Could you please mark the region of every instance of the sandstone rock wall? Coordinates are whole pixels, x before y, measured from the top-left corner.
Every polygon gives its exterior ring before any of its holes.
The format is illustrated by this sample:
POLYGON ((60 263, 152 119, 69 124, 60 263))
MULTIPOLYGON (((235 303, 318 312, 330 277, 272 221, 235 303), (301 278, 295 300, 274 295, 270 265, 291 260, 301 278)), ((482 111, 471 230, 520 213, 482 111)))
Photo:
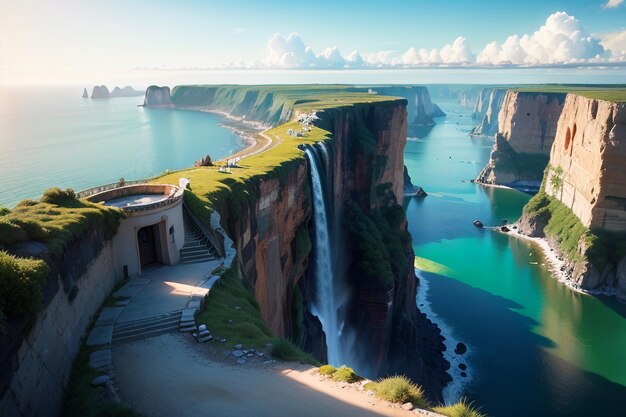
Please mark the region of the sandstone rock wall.
POLYGON ((495 137, 495 142, 488 163, 477 178, 477 182, 487 184, 497 184, 530 191, 538 191, 543 177, 543 173, 548 162, 548 157, 556 132, 557 124, 562 110, 565 94, 507 91, 504 97, 498 116, 498 132, 495 137))
POLYGON ((483 88, 480 92, 474 106, 473 118, 480 120, 479 124, 471 132, 472 135, 487 136, 494 136, 498 131, 498 117, 506 92, 506 90, 499 88, 483 88))
POLYGON ((563 170, 561 187, 555 187, 549 177, 546 183, 546 192, 560 200, 578 216, 584 225, 592 229, 623 232, 626 230, 626 103, 618 104, 571 94, 566 99, 562 115, 559 121, 556 136, 550 157, 550 165, 555 168, 559 167, 563 170))

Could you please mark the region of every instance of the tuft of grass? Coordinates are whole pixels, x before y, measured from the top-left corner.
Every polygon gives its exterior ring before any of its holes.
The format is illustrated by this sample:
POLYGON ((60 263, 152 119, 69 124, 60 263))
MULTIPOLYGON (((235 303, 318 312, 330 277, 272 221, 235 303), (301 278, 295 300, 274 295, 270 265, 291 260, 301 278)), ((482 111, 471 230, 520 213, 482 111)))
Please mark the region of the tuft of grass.
POLYGON ((42 260, 26 258, 19 258, 11 255, 4 251, 0 250, 0 312, 9 317, 24 314, 35 314, 39 309, 41 305, 43 296, 42 289, 49 271, 47 264, 42 260))
POLYGON ((435 407, 431 410, 448 417, 486 417, 486 415, 480 412, 478 408, 474 407, 473 403, 469 402, 464 399, 452 405, 435 407))
POLYGON ((410 402, 415 406, 421 408, 429 408, 430 404, 425 395, 423 389, 404 376, 395 376, 391 377, 383 378, 376 382, 371 382, 365 385, 365 389, 372 390, 377 397, 393 403, 402 403, 410 402))
POLYGON ((280 339, 276 338, 272 344, 271 354, 274 358, 285 361, 299 362, 308 364, 318 366, 319 362, 310 355, 300 349, 290 342, 284 339, 280 339))
POLYGON ((337 369, 332 375, 333 380, 341 382, 352 383, 357 382, 364 379, 357 374, 356 374, 354 370, 344 365, 337 369))
POLYGON ((337 370, 338 369, 331 365, 327 365, 320 366, 319 370, 320 374, 324 375, 329 376, 333 375, 337 370))

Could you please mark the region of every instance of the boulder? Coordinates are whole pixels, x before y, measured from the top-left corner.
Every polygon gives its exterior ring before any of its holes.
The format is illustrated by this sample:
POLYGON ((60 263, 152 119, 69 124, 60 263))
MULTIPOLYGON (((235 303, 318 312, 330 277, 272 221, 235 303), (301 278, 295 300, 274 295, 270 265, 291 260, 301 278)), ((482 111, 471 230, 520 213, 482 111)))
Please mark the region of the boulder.
POLYGON ((454 352, 459 355, 462 355, 467 352, 467 346, 463 343, 461 342, 457 343, 455 350, 454 351, 454 352))
POLYGON ((232 355, 238 358, 242 357, 244 354, 242 350, 237 349, 232 352, 232 355))
POLYGON ((478 228, 483 228, 484 226, 484 224, 479 220, 475 220, 474 222, 473 220, 473 225, 478 228))
POLYGON ((423 198, 427 196, 428 195, 421 186, 418 186, 417 189, 415 196, 418 198, 423 198))
POLYGON ((465 371, 467 369, 467 365, 463 363, 460 363, 458 366, 459 369, 463 371, 465 371))
POLYGON ((506 232, 504 233, 510 232, 510 229, 506 226, 501 226, 500 229, 501 232, 506 232))
POLYGON ((408 402, 406 403, 404 403, 401 408, 405 410, 409 410, 409 411, 413 409, 414 408, 412 403, 408 402))

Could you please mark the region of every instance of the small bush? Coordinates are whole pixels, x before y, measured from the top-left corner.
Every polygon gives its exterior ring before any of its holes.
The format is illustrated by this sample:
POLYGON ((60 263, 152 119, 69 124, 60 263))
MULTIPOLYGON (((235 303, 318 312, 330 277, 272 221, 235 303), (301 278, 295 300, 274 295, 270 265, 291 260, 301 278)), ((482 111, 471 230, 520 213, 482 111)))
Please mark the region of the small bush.
POLYGON ((434 412, 444 415, 448 417, 486 417, 486 415, 482 413, 476 408, 475 408, 471 402, 468 402, 464 399, 454 404, 449 406, 433 407, 434 412))
POLYGON ((6 215, 10 213, 10 210, 8 208, 2 207, 0 205, 0 216, 2 216, 6 215))
POLYGON ((0 244, 8 245, 19 242, 26 241, 27 239, 27 233, 18 225, 6 219, 2 218, 0 220, 0 244))
POLYGON ((62 206, 77 199, 74 191, 70 188, 63 190, 57 187, 46 190, 40 200, 42 202, 62 206))
POLYGON ((320 374, 324 375, 329 376, 335 373, 337 370, 338 369, 331 365, 324 365, 319 368, 319 370, 320 374))
POLYGON ((3 251, 0 251, 0 309, 8 316, 23 314, 28 313, 33 314, 37 312, 42 302, 42 288, 49 270, 48 266, 41 260, 21 258, 14 257, 3 251))
POLYGON ((402 403, 410 402, 415 406, 421 408, 428 408, 430 404, 426 398, 422 388, 414 384, 406 376, 395 376, 381 379, 377 382, 368 383, 365 388, 373 391, 378 398, 394 403, 402 403))
POLYGON ((332 376, 333 380, 341 382, 354 383, 363 379, 358 375, 357 375, 353 369, 345 366, 342 366, 334 372, 332 376))

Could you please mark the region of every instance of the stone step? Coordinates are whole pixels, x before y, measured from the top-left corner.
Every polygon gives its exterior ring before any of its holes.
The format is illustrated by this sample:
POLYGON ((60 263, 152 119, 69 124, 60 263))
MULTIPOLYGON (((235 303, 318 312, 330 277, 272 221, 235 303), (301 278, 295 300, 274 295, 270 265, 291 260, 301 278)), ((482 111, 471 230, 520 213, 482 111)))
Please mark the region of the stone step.
POLYGON ((176 316, 153 321, 150 322, 138 323, 121 327, 115 326, 113 334, 113 339, 117 336, 121 336, 125 334, 161 327, 168 327, 179 322, 181 316, 176 316))
POLYGON ((132 333, 127 335, 113 338, 113 344, 121 344, 144 339, 157 336, 164 334, 173 332, 178 329, 178 325, 176 324, 171 327, 164 327, 153 329, 147 330, 143 332, 132 333))
POLYGON ((115 329, 122 329, 131 326, 139 324, 146 324, 164 319, 175 318, 180 319, 183 310, 176 310, 169 313, 153 316, 148 317, 141 319, 126 321, 118 321, 116 324, 115 329))
POLYGON ((197 262, 202 262, 212 260, 217 258, 213 255, 208 253, 207 254, 195 255, 181 255, 180 262, 184 263, 197 262))
POLYGON ((195 247, 187 248, 183 247, 180 251, 181 256, 185 255, 189 255, 210 254, 209 250, 205 247, 199 246, 200 247, 195 247))

